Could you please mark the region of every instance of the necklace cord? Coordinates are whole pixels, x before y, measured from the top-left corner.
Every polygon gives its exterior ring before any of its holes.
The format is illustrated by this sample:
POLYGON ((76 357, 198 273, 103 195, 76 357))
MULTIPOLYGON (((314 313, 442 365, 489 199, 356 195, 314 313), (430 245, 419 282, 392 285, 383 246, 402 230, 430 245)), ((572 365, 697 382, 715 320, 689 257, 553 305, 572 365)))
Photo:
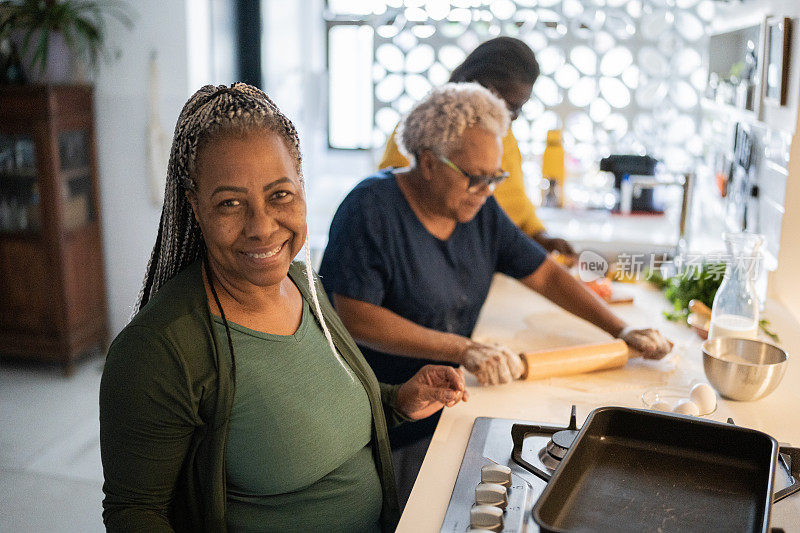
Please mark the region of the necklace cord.
POLYGON ((236 366, 232 339, 229 325, 225 315, 224 309, 221 305, 217 292, 214 285, 214 280, 207 257, 203 261, 209 285, 216 304, 219 310, 225 329, 227 337, 228 345, 231 357, 231 372, 235 384, 236 374, 236 366))

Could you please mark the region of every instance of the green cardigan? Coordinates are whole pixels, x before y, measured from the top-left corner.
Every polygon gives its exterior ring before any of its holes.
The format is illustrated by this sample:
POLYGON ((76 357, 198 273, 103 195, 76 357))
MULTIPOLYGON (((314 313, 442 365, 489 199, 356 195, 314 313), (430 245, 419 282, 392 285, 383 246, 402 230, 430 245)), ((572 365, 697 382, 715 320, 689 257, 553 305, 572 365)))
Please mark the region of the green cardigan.
MULTIPOLYGON (((218 351, 201 272, 199 259, 187 267, 162 287, 115 339, 109 350, 100 387, 100 437, 104 479, 103 517, 108 531, 226 531, 226 489, 225 450, 235 385, 231 370, 231 354, 225 349, 218 351)), ((316 285, 324 317, 336 346, 367 391, 373 418, 372 449, 383 492, 382 526, 384 530, 394 530, 399 514, 385 413, 389 414, 389 424, 396 425, 405 419, 392 407, 398 386, 380 384, 332 307, 318 279, 316 285)), ((308 302, 311 298, 303 263, 292 263, 288 274, 308 302)))

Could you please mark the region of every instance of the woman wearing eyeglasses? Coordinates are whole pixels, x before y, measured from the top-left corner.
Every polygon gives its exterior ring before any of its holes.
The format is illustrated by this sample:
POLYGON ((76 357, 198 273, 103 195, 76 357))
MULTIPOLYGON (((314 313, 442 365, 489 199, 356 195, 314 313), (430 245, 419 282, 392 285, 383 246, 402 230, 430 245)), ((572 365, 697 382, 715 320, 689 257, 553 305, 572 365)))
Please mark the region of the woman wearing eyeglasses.
MULTIPOLYGON (((512 122, 518 117, 524 104, 530 99, 534 84, 540 72, 538 63, 532 50, 522 40, 504 36, 488 40, 475 48, 451 74, 449 82, 476 82, 489 89, 503 100, 510 113, 512 122)), ((545 227, 536 214, 534 206, 526 194, 522 169, 522 158, 517 141, 511 130, 507 129, 502 136, 502 168, 510 173, 509 178, 496 189, 495 196, 497 202, 516 225, 548 251, 558 251, 569 265, 578 259, 572 247, 565 239, 549 236, 545 227)), ((403 167, 410 163, 399 150, 394 133, 388 140, 378 168, 403 167)))
MULTIPOLYGON (((506 348, 482 344, 469 339, 496 271, 512 276, 567 310, 624 340, 647 357, 660 358, 672 347, 656 330, 631 328, 608 309, 607 305, 547 256, 546 251, 514 225, 492 196, 495 187, 508 176, 501 169, 501 139, 508 128, 509 114, 504 102, 477 83, 458 83, 438 87, 412 109, 398 127, 398 140, 413 166, 381 171, 359 183, 345 198, 334 217, 320 271, 323 283, 343 322, 381 382, 402 383, 429 362, 462 365, 483 384, 503 384, 519 377, 524 369, 518 356, 506 348)), ((401 504, 407 499, 439 417, 432 418, 404 429, 391 430, 390 436, 401 504)))

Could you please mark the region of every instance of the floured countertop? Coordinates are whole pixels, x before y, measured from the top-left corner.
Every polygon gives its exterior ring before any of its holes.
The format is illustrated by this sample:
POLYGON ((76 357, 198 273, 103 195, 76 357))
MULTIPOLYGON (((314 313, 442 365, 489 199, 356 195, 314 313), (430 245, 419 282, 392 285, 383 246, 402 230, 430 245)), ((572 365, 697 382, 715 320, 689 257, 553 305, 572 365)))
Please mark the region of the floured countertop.
MULTIPOLYGON (((489 299, 482 310, 473 338, 479 341, 502 343, 517 352, 529 352, 551 348, 608 341, 612 338, 599 328, 572 315, 529 290, 517 281, 499 274, 493 282, 489 299)), ((699 349, 700 339, 688 334, 686 328, 665 321, 661 313, 666 303, 657 292, 639 291, 638 298, 633 304, 613 305, 612 309, 632 325, 660 328, 675 344, 672 354, 659 361, 631 359, 624 368, 574 376, 549 378, 542 380, 541 384, 583 392, 600 394, 617 391, 634 390, 642 391, 650 387, 669 384, 673 375, 682 367, 681 362, 688 349, 699 349), (642 305, 639 300, 651 297, 656 301, 649 305, 642 305)), ((626 286, 627 291, 632 291, 634 287, 626 286)))

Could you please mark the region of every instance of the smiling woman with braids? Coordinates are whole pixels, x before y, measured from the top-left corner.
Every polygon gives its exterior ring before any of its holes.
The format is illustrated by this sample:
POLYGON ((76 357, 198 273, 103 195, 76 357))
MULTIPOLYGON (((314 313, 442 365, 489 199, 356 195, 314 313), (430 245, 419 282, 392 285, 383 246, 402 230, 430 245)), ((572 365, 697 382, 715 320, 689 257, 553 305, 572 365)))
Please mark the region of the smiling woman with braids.
POLYGON ((160 226, 134 319, 111 344, 100 389, 101 450, 105 480, 104 522, 111 531, 368 531, 394 529, 398 514, 387 426, 422 418, 466 398, 462 376, 454 368, 428 365, 402 385, 380 385, 333 310, 310 269, 292 260, 307 242, 306 207, 298 138, 294 127, 264 93, 243 83, 229 87, 206 86, 193 95, 182 110, 175 130, 160 226))

